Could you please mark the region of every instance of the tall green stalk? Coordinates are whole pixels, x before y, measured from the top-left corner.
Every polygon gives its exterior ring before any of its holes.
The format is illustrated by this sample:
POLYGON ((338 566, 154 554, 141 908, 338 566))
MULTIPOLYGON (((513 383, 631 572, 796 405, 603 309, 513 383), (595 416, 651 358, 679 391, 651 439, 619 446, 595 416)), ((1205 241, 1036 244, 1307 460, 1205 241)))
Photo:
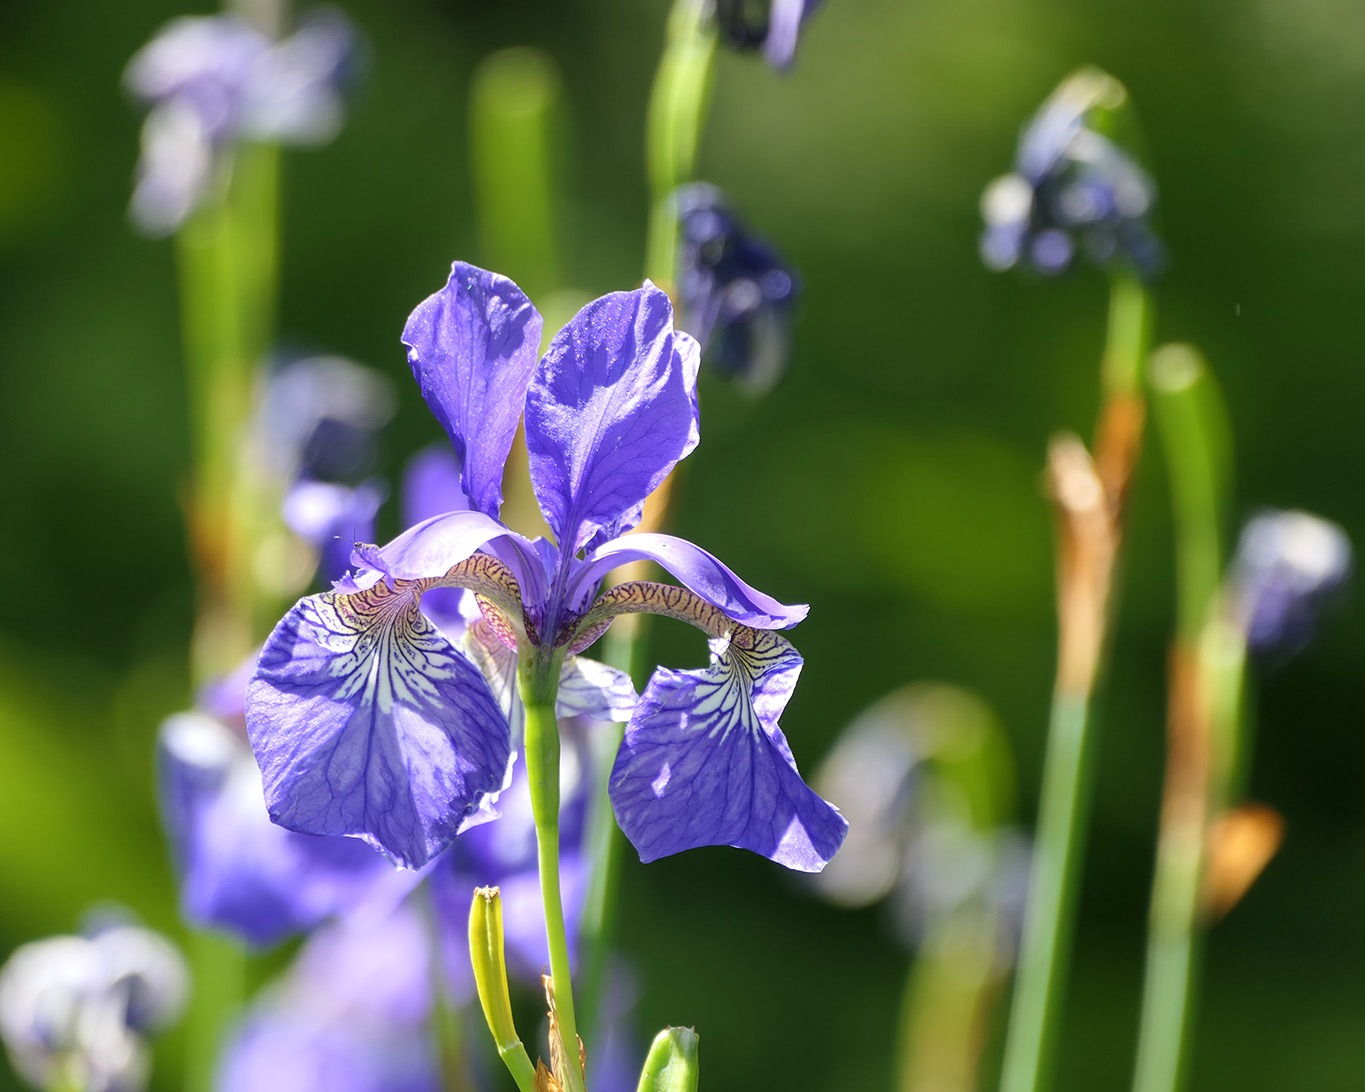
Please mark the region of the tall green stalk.
MULTIPOLYGON (((559 1033, 564 1049, 563 1078, 567 1092, 584 1092, 583 1074, 578 1064, 578 1033, 569 962, 569 952, 560 887, 559 820, 560 792, 560 740, 555 708, 563 650, 550 651, 537 648, 523 654, 518 671, 518 687, 525 709, 525 759, 537 839, 539 874, 559 1033)), ((551 1053, 553 1058, 557 1047, 552 1040, 551 1053)))
POLYGON ((1138 278, 1120 273, 1112 279, 1108 331, 1102 369, 1103 400, 1093 463, 1075 439, 1055 442, 1050 469, 1059 527, 1058 601, 1060 654, 1050 716, 1032 868, 1001 1078, 1001 1092, 1033 1092, 1050 1084, 1064 984, 1070 964, 1079 881, 1092 794, 1094 758, 1093 724, 1096 693, 1106 667, 1114 610, 1114 581, 1122 538, 1126 490, 1138 454, 1143 420, 1141 378, 1151 326, 1151 300, 1138 278))
MULTIPOLYGON (((645 267, 647 276, 675 298, 678 221, 673 197, 678 187, 692 180, 714 79, 715 33, 705 0, 675 0, 668 19, 665 44, 651 93, 647 119, 646 163, 650 195, 650 210, 645 267)), ((599 1019, 615 916, 623 840, 618 831, 606 789, 623 734, 619 725, 604 725, 595 733, 591 755, 597 792, 589 805, 586 837, 591 869, 580 925, 585 956, 584 989, 586 1023, 591 1029, 599 1019)), ((640 653, 646 628, 644 615, 618 619, 604 639, 605 661, 640 681, 640 653)), ((641 527, 656 528, 665 523, 671 486, 667 482, 651 498, 641 527)), ((621 581, 641 576, 638 567, 619 574, 621 581)))
POLYGON ((1188 346, 1167 346, 1154 355, 1151 374, 1154 409, 1171 479, 1177 559, 1177 635, 1172 657, 1167 769, 1154 875, 1134 1092, 1178 1092, 1185 1078, 1193 1016, 1193 1001, 1201 959, 1200 901, 1210 819, 1225 801, 1240 719, 1241 655, 1225 655, 1226 629, 1216 617, 1222 569, 1222 529, 1229 490, 1229 428, 1213 379, 1200 355, 1188 346))
POLYGON ((666 44, 651 93, 647 123, 647 168, 651 203, 645 274, 671 294, 677 263, 677 221, 673 195, 678 187, 693 179, 698 148, 713 85, 716 35, 707 0, 675 0, 668 20, 666 44))

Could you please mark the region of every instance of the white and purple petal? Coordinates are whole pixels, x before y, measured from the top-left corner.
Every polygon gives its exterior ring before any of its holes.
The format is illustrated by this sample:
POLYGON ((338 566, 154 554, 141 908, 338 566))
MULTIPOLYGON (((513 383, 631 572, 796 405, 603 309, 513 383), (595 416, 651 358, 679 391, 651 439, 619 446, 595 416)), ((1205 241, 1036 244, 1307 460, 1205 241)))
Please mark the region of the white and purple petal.
POLYGON ((248 691, 247 725, 261 770, 270 817, 281 826, 304 833, 360 836, 408 867, 419 867, 449 844, 486 796, 501 790, 511 751, 507 721, 478 669, 419 612, 417 585, 381 582, 367 591, 349 595, 330 593, 304 598, 286 615, 267 641, 248 691))
POLYGON ((607 542, 598 548, 575 575, 575 588, 592 589, 613 569, 635 560, 652 560, 676 577, 684 586, 740 624, 760 629, 786 629, 802 621, 808 613, 807 605, 786 605, 750 586, 710 553, 682 538, 658 533, 637 533, 607 542))
POLYGON ((713 662, 707 670, 681 671, 659 669, 652 678, 627 729, 611 775, 610 796, 620 826, 645 862, 700 846, 727 845, 750 850, 794 870, 820 871, 842 843, 848 825, 841 815, 803 782, 777 722, 801 670, 801 657, 785 639, 770 631, 740 630, 731 638, 712 641, 713 662))
POLYGON ((457 261, 444 288, 420 304, 408 319, 403 335, 411 368, 428 406, 449 435, 462 468, 464 489, 476 510, 495 517, 501 508, 503 468, 514 437, 539 350, 542 321, 534 306, 510 279, 457 261))
POLYGON ((671 305, 666 295, 650 283, 637 291, 612 293, 588 304, 556 335, 532 381, 526 398, 526 434, 532 481, 542 511, 562 550, 571 555, 591 540, 614 537, 637 525, 644 501, 696 442, 694 342, 681 340, 673 329, 671 305))

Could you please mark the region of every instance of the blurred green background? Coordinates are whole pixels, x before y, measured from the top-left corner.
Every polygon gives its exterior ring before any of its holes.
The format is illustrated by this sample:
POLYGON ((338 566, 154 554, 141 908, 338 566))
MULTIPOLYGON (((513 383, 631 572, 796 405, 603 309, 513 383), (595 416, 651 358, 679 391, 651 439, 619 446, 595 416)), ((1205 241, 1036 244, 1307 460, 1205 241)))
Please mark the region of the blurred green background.
MULTIPOLYGON (((813 604, 795 638, 807 667, 783 726, 804 769, 812 769, 842 726, 871 701, 913 679, 943 679, 975 689, 1000 711, 1017 752, 1022 817, 1033 816, 1053 658, 1050 519, 1038 482, 1048 435, 1093 423, 1107 287, 1090 271, 1046 285, 986 273, 975 256, 980 189, 1009 166, 1019 125, 1069 70, 1094 61, 1127 82, 1146 127, 1172 265, 1158 287, 1158 337, 1199 343, 1221 378, 1236 428, 1239 518, 1261 505, 1301 506, 1335 519, 1364 544, 1361 301, 1365 285, 1365 7, 1345 0, 827 0, 785 79, 755 59, 723 54, 700 169, 800 269, 805 286, 790 380, 761 403, 712 383, 676 526, 772 595, 813 604)), ((157 722, 187 702, 186 656, 192 601, 177 499, 188 456, 171 245, 135 236, 125 218, 140 121, 118 82, 128 56, 181 8, 164 0, 6 5, 0 13, 0 456, 8 577, 0 621, 0 948, 73 927, 92 900, 117 900, 167 931, 180 928, 150 786, 157 722)), ((643 118, 667 8, 663 0, 523 0, 515 5, 396 0, 342 4, 370 41, 369 73, 335 144, 287 155, 281 333, 289 344, 347 354, 390 375, 402 396, 387 465, 441 436, 408 377, 399 335, 409 310, 442 283, 453 257, 484 263, 467 149, 470 76, 485 55, 515 44, 545 49, 563 77, 559 248, 568 284, 596 294, 638 281, 644 240, 643 118)), ((1365 1088, 1365 622, 1348 606, 1305 657, 1260 678, 1252 796, 1286 815, 1288 839, 1266 874, 1210 938, 1192 1076, 1195 1090, 1365 1088)), ((706 1090, 887 1088, 904 957, 876 911, 844 913, 815 902, 767 860, 714 848, 626 871, 623 946, 643 978, 639 1033, 676 1022, 700 1028, 706 1090)), ((1122 1088, 1130 1078, 1163 747, 1164 664, 1173 601, 1167 489, 1154 442, 1135 483, 1132 531, 1057 1089, 1122 1088)), ((700 664, 705 649, 683 626, 653 629, 659 661, 700 664)))

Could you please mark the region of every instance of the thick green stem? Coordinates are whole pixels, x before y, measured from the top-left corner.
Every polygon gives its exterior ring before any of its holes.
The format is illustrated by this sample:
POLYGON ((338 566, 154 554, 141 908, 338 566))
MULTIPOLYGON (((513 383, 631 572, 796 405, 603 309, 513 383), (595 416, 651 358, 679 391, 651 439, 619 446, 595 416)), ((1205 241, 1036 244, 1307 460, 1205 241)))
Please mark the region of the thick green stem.
POLYGON ((1154 354, 1152 366, 1153 403, 1170 473, 1176 543, 1178 603, 1177 637, 1172 659, 1167 767, 1154 875, 1134 1092, 1178 1092, 1185 1079, 1202 945, 1199 916, 1209 823, 1226 798, 1230 772, 1236 756, 1242 671, 1240 655, 1227 656, 1221 623, 1216 617, 1222 562, 1221 528, 1228 495, 1229 431, 1220 398, 1201 356, 1188 346, 1168 346, 1154 354))
POLYGON ((537 839, 539 873, 559 1032, 565 1048, 564 1076, 567 1092, 584 1092, 583 1076, 578 1064, 578 1035, 569 964, 569 950, 562 905, 559 862, 560 742, 555 707, 563 650, 552 652, 534 648, 522 654, 518 675, 518 686, 525 709, 525 759, 537 839))
POLYGON ((668 22, 666 43, 651 93, 647 124, 647 166, 651 204, 645 275, 671 294, 676 275, 677 225, 674 195, 678 187, 693 179, 696 158, 713 83, 716 36, 706 0, 675 0, 668 22))
POLYGON ((1142 388, 1142 368, 1149 348, 1152 319, 1152 303, 1144 283, 1132 272, 1118 272, 1111 278, 1107 339, 1102 366, 1102 388, 1107 399, 1140 395, 1142 388))

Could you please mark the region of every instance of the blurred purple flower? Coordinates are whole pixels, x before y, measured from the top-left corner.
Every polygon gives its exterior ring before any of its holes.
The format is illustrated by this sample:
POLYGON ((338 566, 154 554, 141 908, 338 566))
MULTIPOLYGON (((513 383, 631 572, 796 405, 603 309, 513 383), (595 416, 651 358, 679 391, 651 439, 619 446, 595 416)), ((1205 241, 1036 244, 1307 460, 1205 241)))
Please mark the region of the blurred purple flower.
POLYGON ((303 144, 322 144, 335 136, 341 126, 343 93, 355 66, 356 42, 350 23, 338 12, 326 10, 313 13, 292 35, 276 43, 246 20, 232 14, 176 18, 132 58, 125 73, 125 84, 134 95, 151 107, 142 130, 142 151, 130 214, 139 228, 151 235, 175 231, 215 187, 222 157, 237 141, 250 140, 303 144))
POLYGON ((763 50, 767 60, 774 68, 783 71, 791 67, 802 27, 823 0, 714 0, 715 15, 723 40, 734 49, 741 51, 763 50))
POLYGON ((16 1072, 40 1088, 79 1088, 88 1092, 138 1092, 146 1086, 150 1065, 144 1034, 172 1022, 183 1008, 189 986, 180 954, 160 935, 122 921, 107 921, 82 936, 51 937, 18 947, 0 970, 0 1033, 16 1072))
POLYGON ((1017 150, 1014 172, 992 181, 981 198, 986 227, 980 241, 982 259, 989 268, 1002 271, 1019 265, 1045 275, 1059 275, 1070 267, 1079 249, 1101 267, 1129 266, 1147 280, 1155 276, 1165 264, 1165 251, 1148 221, 1156 199, 1155 183, 1108 130, 1116 111, 1126 103, 1127 92, 1118 81, 1096 69, 1083 69, 1063 82, 1024 129, 1017 150))
POLYGON ((800 287, 794 273, 770 245, 747 232, 729 210, 719 189, 704 183, 681 188, 676 197, 680 229, 678 286, 682 326, 700 341, 705 366, 739 381, 756 394, 767 393, 786 373, 791 351, 791 328, 800 287))
POLYGON ((381 854, 354 839, 307 836, 271 824, 262 795, 260 774, 244 737, 210 714, 195 711, 173 715, 161 727, 158 749, 159 786, 163 817, 181 886, 181 911, 193 924, 226 930, 257 946, 269 946, 294 934, 310 930, 326 918, 355 910, 371 899, 391 903, 414 885, 412 874, 397 874, 381 854))
MULTIPOLYGON (((746 847, 796 869, 819 870, 844 838, 845 821, 802 782, 777 722, 794 686, 802 660, 774 630, 800 622, 807 608, 785 606, 750 587, 704 550, 671 535, 633 534, 646 498, 697 444, 697 343, 673 328, 669 299, 653 285, 590 302, 557 336, 537 364, 542 319, 515 283, 458 262, 445 288, 416 308, 403 334, 414 376, 456 450, 469 509, 428 518, 385 547, 357 549, 358 574, 329 593, 302 599, 271 634, 249 689, 247 719, 273 819, 298 832, 362 836, 408 866, 421 866, 465 828, 482 820, 503 784, 513 744, 508 714, 478 668, 424 617, 418 603, 431 587, 464 587, 476 593, 489 639, 545 664, 563 660, 566 680, 579 668, 576 658, 623 612, 653 612, 689 621, 711 636, 712 666, 699 672, 657 671, 632 715, 609 785, 618 821, 645 861, 704 844, 746 847), (556 542, 526 539, 498 521, 504 465, 523 410, 533 488, 556 542), (603 577, 623 563, 655 560, 685 584, 684 588, 635 581, 596 595, 603 577)), ((595 701, 607 716, 617 715, 607 687, 595 701)))
POLYGON ((1302 650, 1312 639, 1321 611, 1337 597, 1352 574, 1352 551, 1349 539, 1339 525, 1302 511, 1266 511, 1252 518, 1242 531, 1228 581, 1234 617, 1251 650, 1259 655, 1288 657, 1302 650))
POLYGON ((323 928, 308 940, 283 980, 256 1002, 234 1034, 221 1060, 217 1086, 221 1092, 256 1092, 282 1088, 294 1092, 438 1092, 441 1086, 432 1022, 436 999, 430 931, 419 910, 409 902, 375 918, 359 915, 323 928))

